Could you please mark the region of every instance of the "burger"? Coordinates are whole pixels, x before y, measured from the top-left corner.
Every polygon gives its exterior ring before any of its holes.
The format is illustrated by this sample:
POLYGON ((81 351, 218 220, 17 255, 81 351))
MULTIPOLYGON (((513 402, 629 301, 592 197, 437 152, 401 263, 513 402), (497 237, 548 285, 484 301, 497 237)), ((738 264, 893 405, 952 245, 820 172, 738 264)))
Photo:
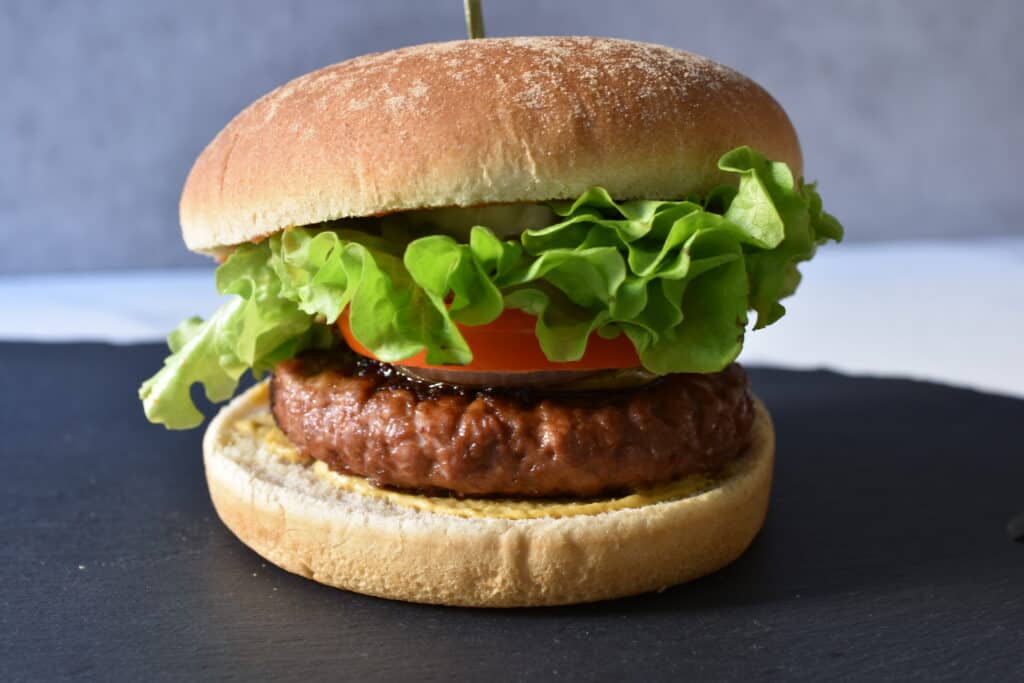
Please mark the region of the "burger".
POLYGON ((211 422, 202 441, 206 474, 213 505, 226 526, 258 554, 284 569, 335 587, 405 601, 474 606, 526 606, 587 602, 656 590, 711 573, 739 557, 763 525, 775 459, 772 423, 736 361, 753 311, 755 329, 777 322, 800 277, 797 268, 822 242, 841 239, 842 228, 823 208, 814 185, 803 181, 800 144, 784 109, 753 81, 706 58, 661 46, 601 38, 535 37, 473 40, 421 45, 352 59, 303 76, 260 98, 230 122, 198 157, 182 191, 180 218, 186 247, 219 259, 215 286, 230 299, 207 320, 188 319, 170 334, 166 364, 139 390, 148 419, 172 429, 194 428, 204 420, 189 394, 196 383, 214 403, 231 399, 244 372, 267 378, 232 400, 211 422))

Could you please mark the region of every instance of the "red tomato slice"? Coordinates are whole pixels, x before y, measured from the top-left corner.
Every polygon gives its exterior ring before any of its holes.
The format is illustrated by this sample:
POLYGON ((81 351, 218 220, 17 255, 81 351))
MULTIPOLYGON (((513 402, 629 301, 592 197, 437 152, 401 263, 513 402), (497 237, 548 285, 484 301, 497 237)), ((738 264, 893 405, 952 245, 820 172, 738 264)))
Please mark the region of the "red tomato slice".
MULTIPOLYGON (((593 333, 589 339, 585 353, 578 362, 552 362, 546 358, 535 335, 535 318, 517 309, 506 309, 495 321, 487 325, 473 326, 457 325, 473 354, 473 361, 467 365, 443 366, 428 364, 425 359, 425 351, 407 359, 392 364, 420 368, 455 368, 468 371, 491 372, 531 372, 561 370, 590 370, 632 368, 641 364, 634 347, 625 334, 609 341, 593 333)), ((347 343, 356 352, 371 359, 376 357, 356 340, 350 329, 347 309, 337 323, 347 343)))

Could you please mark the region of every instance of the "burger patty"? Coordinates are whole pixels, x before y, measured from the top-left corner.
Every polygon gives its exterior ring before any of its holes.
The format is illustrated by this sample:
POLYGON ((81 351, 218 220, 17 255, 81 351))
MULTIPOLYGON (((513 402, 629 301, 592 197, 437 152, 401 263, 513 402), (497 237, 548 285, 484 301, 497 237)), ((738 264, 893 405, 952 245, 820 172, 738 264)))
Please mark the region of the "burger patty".
POLYGON ((442 491, 461 496, 588 497, 645 488, 692 474, 715 472, 740 454, 750 443, 754 412, 745 371, 735 363, 717 374, 671 374, 642 387, 596 392, 554 392, 428 384, 403 375, 392 366, 335 350, 305 354, 277 365, 271 383, 272 412, 279 427, 300 452, 325 462, 332 470, 363 476, 375 485, 435 493, 442 491))

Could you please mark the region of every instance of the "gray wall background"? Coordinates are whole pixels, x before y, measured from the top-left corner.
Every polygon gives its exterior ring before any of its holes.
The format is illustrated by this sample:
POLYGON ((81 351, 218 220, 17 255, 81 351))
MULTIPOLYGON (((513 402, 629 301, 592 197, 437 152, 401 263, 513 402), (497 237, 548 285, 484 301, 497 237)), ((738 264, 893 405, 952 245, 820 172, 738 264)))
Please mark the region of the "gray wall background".
MULTIPOLYGON (((193 158, 231 117, 258 96, 298 74, 364 53, 415 43, 464 37, 461 0, 92 0, 4 0, 0 10, 0 273, 193 265, 207 262, 186 252, 177 233, 177 195, 193 158)), ((808 176, 820 180, 827 207, 843 219, 853 240, 1024 234, 1019 173, 1023 144, 1024 3, 1012 0, 753 2, 746 0, 484 0, 488 35, 555 34, 605 35, 662 43, 708 55, 748 74, 774 94, 792 116, 804 146, 808 176)))

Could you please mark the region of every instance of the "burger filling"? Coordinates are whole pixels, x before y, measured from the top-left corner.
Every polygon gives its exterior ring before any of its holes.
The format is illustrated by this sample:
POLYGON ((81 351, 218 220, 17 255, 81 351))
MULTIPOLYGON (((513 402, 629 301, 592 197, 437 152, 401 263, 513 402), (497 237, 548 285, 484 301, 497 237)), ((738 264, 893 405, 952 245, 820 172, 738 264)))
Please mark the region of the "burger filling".
POLYGON ((310 352, 278 365, 271 381, 271 408, 279 428, 300 452, 324 462, 336 471, 363 476, 375 485, 464 496, 589 497, 646 489, 693 474, 718 471, 750 445, 753 408, 744 371, 735 363, 718 373, 669 375, 643 387, 605 391, 573 391, 527 388, 501 389, 425 383, 395 371, 393 367, 345 352, 310 352))
POLYGON ((743 146, 723 156, 718 166, 737 180, 697 198, 619 201, 597 186, 573 201, 414 211, 286 229, 261 241, 237 246, 217 271, 218 290, 233 297, 208 320, 189 319, 170 335, 166 366, 139 389, 148 419, 172 428, 191 428, 203 422, 189 392, 199 382, 213 402, 230 398, 245 370, 258 376, 273 370, 273 412, 283 432, 302 452, 380 485, 464 495, 589 496, 644 487, 697 472, 716 470, 743 450, 749 441, 752 413, 745 377, 734 361, 742 347, 750 309, 756 313, 755 329, 774 323, 785 313, 780 300, 796 291, 799 262, 809 260, 822 242, 842 239, 842 227, 824 211, 814 185, 793 177, 787 166, 743 146))

